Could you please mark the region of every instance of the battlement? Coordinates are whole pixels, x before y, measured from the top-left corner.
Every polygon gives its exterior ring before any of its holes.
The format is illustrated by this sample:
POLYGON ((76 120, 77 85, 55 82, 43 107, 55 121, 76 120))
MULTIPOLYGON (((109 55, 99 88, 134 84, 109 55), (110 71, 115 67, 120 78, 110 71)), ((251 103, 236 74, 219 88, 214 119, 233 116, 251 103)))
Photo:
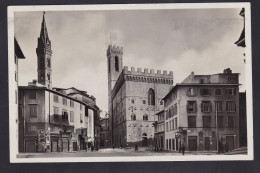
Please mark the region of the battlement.
POLYGON ((123 47, 121 47, 113 45, 109 45, 107 50, 107 54, 111 53, 116 54, 121 54, 122 56, 123 52, 123 47))
POLYGON ((124 70, 123 68, 124 74, 128 75, 143 76, 151 77, 164 78, 172 79, 173 77, 173 72, 171 71, 170 70, 168 74, 166 70, 164 70, 162 74, 161 71, 162 70, 157 70, 156 74, 154 69, 147 70, 149 69, 145 68, 143 72, 142 69, 143 68, 137 68, 137 70, 135 70, 135 67, 131 67, 131 70, 128 70, 128 66, 124 66, 124 70))

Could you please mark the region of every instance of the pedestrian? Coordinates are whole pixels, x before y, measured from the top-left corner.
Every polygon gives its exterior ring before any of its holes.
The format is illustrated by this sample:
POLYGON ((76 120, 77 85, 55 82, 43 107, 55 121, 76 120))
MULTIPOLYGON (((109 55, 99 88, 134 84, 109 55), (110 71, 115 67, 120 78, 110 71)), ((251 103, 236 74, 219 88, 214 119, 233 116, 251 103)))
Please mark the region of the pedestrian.
POLYGON ((182 145, 181 148, 182 152, 183 156, 185 152, 185 147, 183 143, 182 145))
POLYGON ((135 153, 138 149, 138 147, 136 143, 135 146, 135 153))
POLYGON ((115 146, 114 148, 114 145, 112 147, 114 151, 115 146))

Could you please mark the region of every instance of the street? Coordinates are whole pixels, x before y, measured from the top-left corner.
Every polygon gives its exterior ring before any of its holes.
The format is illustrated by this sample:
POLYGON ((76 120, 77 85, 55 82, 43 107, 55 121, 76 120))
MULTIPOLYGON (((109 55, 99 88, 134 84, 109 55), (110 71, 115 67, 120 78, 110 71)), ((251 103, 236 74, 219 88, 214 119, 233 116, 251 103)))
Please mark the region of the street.
MULTIPOLYGON (((92 151, 88 150, 87 152, 85 151, 69 152, 65 152, 37 153, 21 153, 17 155, 17 158, 44 158, 63 157, 116 157, 121 156, 119 157, 138 156, 182 156, 182 153, 176 152, 162 151, 160 152, 148 151, 144 148, 139 148, 138 152, 133 150, 135 149, 121 149, 117 148, 113 149, 112 148, 108 148, 106 149, 100 149, 97 151, 92 151)), ((215 152, 185 152, 185 155, 220 155, 215 152)))

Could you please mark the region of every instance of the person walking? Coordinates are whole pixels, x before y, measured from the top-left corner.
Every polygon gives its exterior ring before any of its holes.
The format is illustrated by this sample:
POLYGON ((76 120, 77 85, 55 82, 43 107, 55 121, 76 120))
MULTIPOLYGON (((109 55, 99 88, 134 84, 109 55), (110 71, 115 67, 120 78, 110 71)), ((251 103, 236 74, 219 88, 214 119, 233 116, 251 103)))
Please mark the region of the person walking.
POLYGON ((185 152, 185 147, 183 143, 182 145, 181 148, 182 152, 183 156, 185 152))
POLYGON ((138 147, 136 143, 135 146, 135 153, 138 149, 138 147))

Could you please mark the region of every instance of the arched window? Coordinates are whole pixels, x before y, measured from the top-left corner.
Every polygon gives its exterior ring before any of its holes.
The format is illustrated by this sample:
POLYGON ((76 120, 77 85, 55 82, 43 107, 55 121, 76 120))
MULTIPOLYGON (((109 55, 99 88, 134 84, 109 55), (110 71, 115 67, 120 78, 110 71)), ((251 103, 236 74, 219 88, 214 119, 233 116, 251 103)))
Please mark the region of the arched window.
POLYGON ((131 120, 136 120, 136 115, 133 113, 131 116, 131 120))
POLYGON ((144 121, 148 121, 148 115, 144 114, 146 115, 143 115, 143 119, 144 121))
POLYGON ((119 61, 118 56, 115 56, 115 70, 118 71, 119 71, 119 61))
POLYGON ((155 105, 155 94, 153 89, 151 87, 148 92, 148 105, 155 105))

